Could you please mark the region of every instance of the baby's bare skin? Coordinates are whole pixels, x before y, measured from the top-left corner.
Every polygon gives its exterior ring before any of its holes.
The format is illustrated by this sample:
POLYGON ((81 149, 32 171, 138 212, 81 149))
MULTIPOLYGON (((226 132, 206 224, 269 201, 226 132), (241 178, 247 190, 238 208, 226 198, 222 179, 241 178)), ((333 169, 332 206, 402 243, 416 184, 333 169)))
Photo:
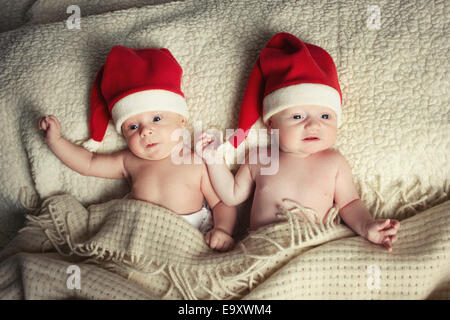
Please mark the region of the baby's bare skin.
MULTIPOLYGON (((261 164, 248 165, 250 169, 252 177, 256 185, 250 219, 250 224, 252 229, 256 229, 264 225, 278 221, 276 214, 279 210, 279 207, 285 199, 292 200, 307 208, 313 209, 318 215, 317 219, 323 219, 334 204, 335 186, 339 165, 343 159, 341 155, 336 151, 329 149, 304 158, 291 153, 281 151, 279 155, 279 171, 274 175, 261 175, 261 164)), ((353 190, 349 190, 348 202, 358 198, 357 193, 353 190)))
POLYGON ((48 116, 41 119, 39 125, 40 129, 45 131, 47 143, 58 158, 70 168, 84 175, 106 178, 123 178, 127 179, 131 187, 129 198, 146 201, 166 208, 181 215, 194 213, 202 209, 204 198, 213 210, 214 220, 214 227, 205 237, 206 242, 213 248, 219 250, 229 250, 233 244, 232 234, 236 218, 236 209, 223 204, 216 194, 210 182, 206 166, 191 150, 185 147, 181 148, 176 147, 180 141, 174 141, 170 138, 175 129, 185 128, 185 118, 171 112, 146 112, 127 119, 122 126, 122 131, 127 142, 129 148, 112 154, 101 154, 93 153, 68 141, 61 136, 61 125, 55 116, 48 116), (172 160, 172 153, 175 149, 180 159, 185 155, 191 159, 190 163, 175 164, 172 160))
POLYGON ((240 167, 235 178, 224 164, 212 163, 210 159, 216 159, 216 150, 212 149, 214 139, 213 135, 203 134, 199 139, 195 147, 207 161, 208 170, 214 187, 222 201, 229 205, 236 205, 246 200, 254 187, 254 195, 250 219, 250 230, 278 221, 276 214, 285 199, 292 200, 307 208, 312 209, 317 213, 317 219, 323 219, 332 207, 336 205, 344 222, 358 234, 375 243, 384 245, 388 251, 392 250, 392 245, 397 239, 396 235, 400 224, 397 220, 386 219, 374 220, 360 199, 352 180, 351 168, 341 154, 331 148, 337 136, 337 120, 335 112, 324 106, 302 105, 286 109, 272 116, 267 125, 269 132, 276 128, 279 132, 279 171, 272 175, 261 175, 261 164, 245 164, 240 167))
MULTIPOLYGON (((184 164, 176 165, 172 162, 170 157, 159 160, 148 161, 137 157, 127 150, 123 152, 123 159, 125 172, 124 176, 129 182, 131 189, 130 198, 140 200, 147 201, 162 206, 178 214, 183 215, 193 213, 198 211, 202 208, 204 196, 207 198, 207 202, 214 206, 220 201, 214 193, 210 185, 206 183, 202 183, 206 169, 203 164, 195 164, 192 156, 192 164, 184 164)), ((187 148, 183 151, 190 153, 187 148)))

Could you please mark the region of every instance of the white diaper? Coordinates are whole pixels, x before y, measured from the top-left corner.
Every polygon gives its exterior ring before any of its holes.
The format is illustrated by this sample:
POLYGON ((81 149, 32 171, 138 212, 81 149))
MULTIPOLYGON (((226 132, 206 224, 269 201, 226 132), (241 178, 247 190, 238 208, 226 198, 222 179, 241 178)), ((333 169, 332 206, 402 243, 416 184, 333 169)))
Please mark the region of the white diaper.
POLYGON ((199 211, 191 214, 183 215, 179 215, 196 228, 202 233, 204 234, 208 232, 213 226, 213 219, 211 211, 208 208, 204 207, 199 211))

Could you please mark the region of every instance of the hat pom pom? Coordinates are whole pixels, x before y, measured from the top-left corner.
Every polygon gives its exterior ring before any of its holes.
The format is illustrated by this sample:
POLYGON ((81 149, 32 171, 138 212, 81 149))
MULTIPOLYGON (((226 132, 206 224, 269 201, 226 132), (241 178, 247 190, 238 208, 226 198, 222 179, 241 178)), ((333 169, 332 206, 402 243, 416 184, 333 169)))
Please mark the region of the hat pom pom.
POLYGON ((83 142, 82 145, 84 148, 92 152, 96 152, 100 147, 103 144, 100 142, 96 141, 91 138, 91 139, 88 140, 83 142))

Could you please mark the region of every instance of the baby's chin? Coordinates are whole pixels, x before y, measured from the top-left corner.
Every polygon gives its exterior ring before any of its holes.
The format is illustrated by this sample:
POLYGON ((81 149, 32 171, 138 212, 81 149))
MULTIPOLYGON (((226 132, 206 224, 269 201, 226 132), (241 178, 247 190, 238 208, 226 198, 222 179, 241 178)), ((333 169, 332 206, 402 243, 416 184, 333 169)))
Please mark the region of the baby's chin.
POLYGON ((165 147, 167 146, 158 146, 161 148, 158 150, 154 150, 153 152, 137 151, 130 150, 134 155, 142 159, 147 160, 161 160, 175 156, 182 154, 181 149, 185 152, 186 152, 184 147, 179 145, 174 145, 176 146, 165 147), (174 153, 174 155, 171 154, 174 153))
POLYGON ((167 158, 169 155, 170 157, 170 152, 158 151, 155 150, 154 152, 146 152, 145 150, 141 150, 131 149, 130 147, 130 152, 134 154, 137 157, 141 159, 148 160, 161 160, 167 158))
POLYGON ((294 147, 280 146, 280 151, 288 153, 291 153, 302 157, 306 157, 310 155, 318 153, 329 149, 332 146, 325 145, 323 146, 311 146, 303 147, 305 146, 298 147, 294 147))

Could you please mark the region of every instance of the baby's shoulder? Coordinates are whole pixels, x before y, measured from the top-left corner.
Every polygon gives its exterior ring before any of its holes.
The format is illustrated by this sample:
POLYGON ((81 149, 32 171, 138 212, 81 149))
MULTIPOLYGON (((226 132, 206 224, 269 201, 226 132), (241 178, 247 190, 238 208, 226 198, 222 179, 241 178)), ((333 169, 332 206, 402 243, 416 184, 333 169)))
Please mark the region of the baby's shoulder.
POLYGON ((341 154, 338 150, 334 149, 329 149, 325 152, 327 152, 326 157, 327 155, 328 159, 334 163, 338 169, 344 167, 348 167, 349 165, 347 160, 344 155, 341 154))
POLYGON ((320 163, 324 163, 328 166, 333 167, 338 170, 341 166, 348 164, 345 158, 338 150, 332 149, 328 149, 323 151, 318 154, 318 158, 312 160, 322 160, 317 162, 320 163))
POLYGON ((119 151, 118 154, 120 154, 123 160, 124 166, 127 168, 133 167, 140 164, 140 163, 144 160, 138 157, 127 148, 126 149, 119 151))
POLYGON ((345 160, 345 158, 338 150, 329 148, 331 149, 328 149, 321 152, 322 156, 326 158, 338 161, 345 160))

